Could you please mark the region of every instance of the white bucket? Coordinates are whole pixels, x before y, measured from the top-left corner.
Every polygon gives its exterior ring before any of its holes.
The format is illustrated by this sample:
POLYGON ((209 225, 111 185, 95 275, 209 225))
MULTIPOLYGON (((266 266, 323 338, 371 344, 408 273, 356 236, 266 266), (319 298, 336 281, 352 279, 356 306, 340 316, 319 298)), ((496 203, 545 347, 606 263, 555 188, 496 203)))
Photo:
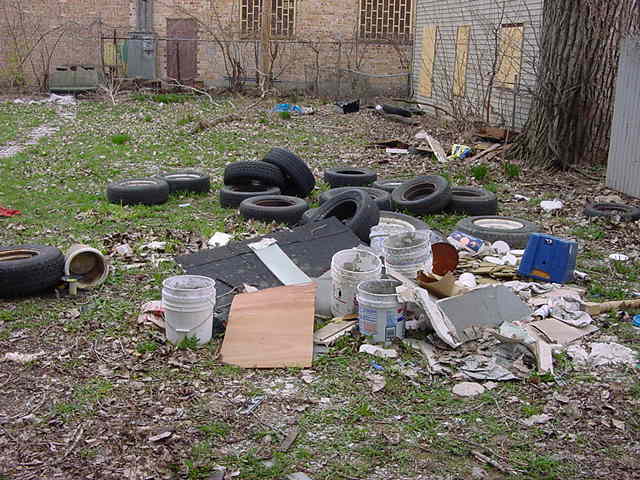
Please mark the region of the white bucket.
POLYGON ((382 269, 382 261, 374 254, 365 250, 351 249, 338 252, 333 256, 332 261, 331 273, 333 284, 333 295, 331 307, 332 314, 337 317, 356 313, 357 309, 356 301, 357 287, 360 282, 368 280, 376 280, 380 278, 382 269))
POLYGON ((177 344, 187 337, 197 337, 199 346, 209 342, 212 336, 213 322, 213 312, 216 300, 215 281, 210 278, 202 276, 183 275, 169 278, 163 281, 162 300, 165 311, 165 329, 167 338, 172 344, 177 344))
POLYGON ((370 235, 370 248, 382 257, 384 254, 384 240, 389 236, 411 231, 415 231, 414 227, 407 223, 406 225, 393 223, 382 223, 382 219, 379 224, 371 228, 370 235))
POLYGON ((396 287, 401 286, 401 282, 394 280, 377 280, 361 282, 357 288, 357 298, 359 313, 359 331, 364 335, 372 337, 373 342, 381 342, 388 343, 397 338, 403 339, 405 335, 405 305, 400 302, 396 293, 396 287))

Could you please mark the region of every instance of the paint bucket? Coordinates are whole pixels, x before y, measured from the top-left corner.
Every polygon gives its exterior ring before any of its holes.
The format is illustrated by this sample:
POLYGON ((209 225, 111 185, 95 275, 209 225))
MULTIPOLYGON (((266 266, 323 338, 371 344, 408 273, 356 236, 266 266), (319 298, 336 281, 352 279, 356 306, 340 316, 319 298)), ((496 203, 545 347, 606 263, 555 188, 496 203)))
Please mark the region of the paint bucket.
POLYGON ((384 256, 384 241, 387 237, 405 232, 414 231, 416 229, 406 222, 402 222, 406 224, 406 225, 394 223, 382 223, 382 221, 377 225, 372 227, 370 233, 370 248, 380 256, 384 256))
POLYGON ((189 275, 169 277, 163 282, 162 301, 165 311, 165 324, 166 338, 175 345, 187 337, 197 337, 199 346, 209 342, 212 336, 213 320, 213 312, 216 300, 215 281, 208 277, 189 275))
POLYGON ((421 231, 407 232, 387 237, 384 242, 385 262, 386 270, 389 274, 395 272, 415 281, 418 271, 431 271, 432 255, 430 241, 431 231, 421 231))
POLYGON ((400 302, 396 293, 396 287, 403 284, 397 280, 375 280, 361 282, 357 288, 357 296, 360 332, 364 335, 372 337, 373 342, 381 342, 388 343, 397 338, 403 339, 405 335, 405 305, 400 302))
POLYGON ((65 275, 70 276, 77 277, 77 288, 82 289, 89 289, 94 288, 102 284, 108 276, 109 272, 109 266, 103 254, 98 250, 89 246, 81 244, 76 244, 71 246, 66 255, 64 270, 65 275))
POLYGON ((333 284, 333 293, 331 309, 332 314, 337 317, 356 313, 357 309, 356 300, 357 286, 360 282, 368 280, 376 280, 380 278, 382 269, 382 261, 374 254, 365 250, 351 249, 338 252, 332 257, 331 273, 333 284))

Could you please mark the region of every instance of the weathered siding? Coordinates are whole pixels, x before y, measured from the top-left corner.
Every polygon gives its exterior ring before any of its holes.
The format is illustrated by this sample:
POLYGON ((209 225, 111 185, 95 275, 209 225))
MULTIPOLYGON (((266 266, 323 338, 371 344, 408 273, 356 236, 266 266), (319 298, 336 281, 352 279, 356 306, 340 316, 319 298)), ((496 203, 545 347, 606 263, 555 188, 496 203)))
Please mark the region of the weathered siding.
POLYGON ((607 172, 607 186, 614 189, 635 197, 640 197, 640 82, 640 36, 624 40, 621 51, 616 88, 616 93, 607 172))
MULTIPOLYGON (((523 24, 523 36, 520 80, 515 101, 515 126, 522 126, 526 120, 531 101, 531 91, 535 83, 535 65, 538 49, 538 40, 541 29, 543 0, 417 0, 413 78, 413 82, 416 99, 439 105, 471 119, 486 119, 486 98, 491 98, 490 122, 496 124, 511 125, 515 91, 511 88, 501 88, 496 85, 489 90, 489 85, 497 83, 495 77, 500 70, 499 45, 501 40, 500 27, 523 24), (422 68, 422 37, 425 27, 437 26, 437 32, 431 96, 427 97, 421 95, 419 87, 422 68), (471 30, 466 69, 464 95, 454 95, 454 81, 456 70, 456 40, 458 27, 469 25, 471 30)), ((519 36, 509 35, 511 39, 519 36)))

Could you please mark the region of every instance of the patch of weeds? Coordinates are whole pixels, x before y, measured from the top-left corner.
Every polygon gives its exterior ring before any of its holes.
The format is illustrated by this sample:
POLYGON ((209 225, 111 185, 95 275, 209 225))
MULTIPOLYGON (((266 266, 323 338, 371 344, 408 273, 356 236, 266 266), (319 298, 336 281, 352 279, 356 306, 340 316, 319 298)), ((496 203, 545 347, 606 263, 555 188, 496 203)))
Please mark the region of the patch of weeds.
POLYGON ((196 120, 195 116, 191 113, 188 114, 180 118, 176 121, 177 126, 184 126, 196 120))
POLYGON ((290 112, 282 111, 284 112, 279 112, 279 115, 280 119, 285 120, 290 120, 291 118, 291 114, 290 112))
POLYGON ((431 215, 423 217, 424 221, 431 227, 438 229, 445 233, 453 230, 458 221, 464 217, 464 215, 448 215, 439 214, 435 215, 431 215))
POLYGON ((141 354, 150 353, 156 351, 159 347, 159 346, 156 342, 152 341, 144 341, 139 343, 138 343, 136 347, 136 351, 141 354))
POLYGON ((152 115, 148 114, 144 116, 143 121, 147 123, 151 123, 153 120, 153 119, 152 115))
POLYGON ((130 141, 131 137, 127 134, 115 134, 110 137, 111 142, 116 145, 122 145, 130 141))
POLYGON ((212 422, 198 427, 196 427, 210 439, 222 438, 226 436, 230 433, 231 429, 229 425, 225 423, 221 422, 212 422))
POLYGON ((483 181, 487 176, 489 172, 489 169, 487 165, 483 164, 480 164, 473 167, 472 167, 470 171, 472 176, 479 182, 483 181))
POLYGON ((583 240, 587 240, 591 241, 603 239, 605 237, 605 233, 599 226, 592 224, 585 226, 577 226, 572 229, 571 234, 578 238, 583 240))
POLYGON ((195 350, 199 348, 198 341, 198 337, 194 336, 187 336, 181 340, 177 345, 177 349, 182 350, 195 350))
POLYGON ((519 177, 521 173, 521 169, 519 165, 514 164, 510 162, 506 162, 504 165, 504 169, 505 175, 509 178, 510 178, 514 179, 519 177))
POLYGON ((548 373, 541 374, 537 372, 533 372, 530 376, 529 378, 535 383, 551 383, 555 381, 555 378, 553 374, 546 372, 548 373))
POLYGON ((538 415, 543 413, 543 407, 540 405, 524 404, 521 408, 522 415, 525 417, 529 417, 534 415, 538 415))
POLYGON ((497 193, 498 188, 496 184, 492 182, 484 185, 484 187, 485 189, 494 193, 497 193))
POLYGON ((237 457, 228 456, 223 458, 221 463, 228 465, 232 465, 236 468, 240 470, 240 478, 256 480, 263 479, 280 479, 285 477, 289 470, 290 460, 282 453, 276 452, 273 456, 271 464, 267 464, 254 453, 256 452, 252 450, 242 455, 237 457))
POLYGON ((626 289, 616 286, 608 287, 603 285, 592 283, 589 287, 587 294, 589 298, 601 300, 624 300, 628 295, 626 289))
POLYGON ((640 381, 636 381, 631 387, 629 391, 629 393, 632 397, 636 399, 640 399, 640 381))
POLYGON ((627 281, 635 282, 640 278, 639 276, 640 266, 634 262, 612 261, 611 263, 612 267, 617 274, 624 276, 627 281))
POLYGON ((164 93, 166 94, 141 94, 133 94, 131 98, 137 101, 150 101, 158 103, 170 104, 175 103, 185 103, 194 99, 194 95, 190 94, 164 93))
POLYGON ((261 111, 259 114, 258 122, 261 124, 265 125, 269 124, 269 118, 267 114, 265 112, 261 111))
POLYGON ((452 183, 451 175, 450 172, 441 172, 437 174, 437 175, 441 176, 446 179, 449 183, 452 183))
POLYGON ((530 479, 544 479, 569 478, 566 476, 569 464, 555 460, 547 456, 537 455, 534 453, 527 453, 522 460, 528 465, 525 467, 526 473, 523 478, 530 479))

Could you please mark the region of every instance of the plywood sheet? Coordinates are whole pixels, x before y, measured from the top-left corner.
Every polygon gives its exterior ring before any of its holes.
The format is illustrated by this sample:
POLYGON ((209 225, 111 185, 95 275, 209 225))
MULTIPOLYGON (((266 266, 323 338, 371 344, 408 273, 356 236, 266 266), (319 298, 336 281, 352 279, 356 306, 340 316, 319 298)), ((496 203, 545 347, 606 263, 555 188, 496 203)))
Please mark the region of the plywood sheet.
POLYGON ((506 88, 514 88, 521 70, 522 52, 524 33, 522 24, 513 26, 502 26, 500 33, 500 42, 498 56, 499 65, 495 77, 496 85, 506 88))
POLYGON ((311 367, 313 352, 313 336, 315 301, 315 283, 279 287, 238 295, 233 300, 221 352, 221 360, 225 363, 247 368, 311 367))
POLYGON ((464 96, 466 87, 466 77, 468 58, 471 27, 468 25, 464 25, 457 28, 456 45, 456 53, 453 88, 453 96, 464 96))
POLYGON ((418 92, 420 96, 427 97, 432 97, 432 85, 436 43, 437 33, 437 26, 428 26, 423 28, 422 35, 422 42, 421 59, 419 83, 419 88, 418 92))

